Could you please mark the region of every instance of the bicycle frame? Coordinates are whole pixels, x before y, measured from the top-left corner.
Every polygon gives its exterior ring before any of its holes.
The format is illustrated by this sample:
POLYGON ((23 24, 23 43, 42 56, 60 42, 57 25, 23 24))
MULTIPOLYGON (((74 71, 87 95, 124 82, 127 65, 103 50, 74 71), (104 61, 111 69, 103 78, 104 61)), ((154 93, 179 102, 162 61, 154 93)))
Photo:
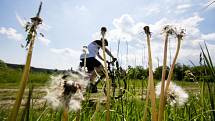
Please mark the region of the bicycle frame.
MULTIPOLYGON (((112 98, 117 99, 121 97, 122 97, 125 92, 125 91, 127 88, 126 78, 126 73, 124 73, 125 75, 122 75, 123 70, 121 70, 123 69, 119 66, 118 61, 114 61, 116 62, 108 62, 108 72, 111 82, 111 86, 113 91, 112 98)), ((104 87, 104 91, 106 95, 106 90, 104 87)))

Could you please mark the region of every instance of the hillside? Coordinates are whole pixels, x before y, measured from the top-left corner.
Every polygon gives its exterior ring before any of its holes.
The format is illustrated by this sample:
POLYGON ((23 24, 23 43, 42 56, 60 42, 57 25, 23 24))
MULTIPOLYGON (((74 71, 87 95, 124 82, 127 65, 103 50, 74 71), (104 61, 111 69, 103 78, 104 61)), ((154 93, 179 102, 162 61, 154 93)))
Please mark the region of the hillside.
MULTIPOLYGON (((0 83, 8 83, 19 84, 19 82, 21 79, 21 78, 23 71, 24 65, 14 64, 8 63, 4 63, 4 62, 0 60, 0 83)), ((43 84, 47 82, 50 78, 50 74, 51 76, 52 74, 62 72, 63 70, 52 69, 48 69, 42 68, 31 67, 30 76, 29 75, 29 80, 34 83, 43 84)))

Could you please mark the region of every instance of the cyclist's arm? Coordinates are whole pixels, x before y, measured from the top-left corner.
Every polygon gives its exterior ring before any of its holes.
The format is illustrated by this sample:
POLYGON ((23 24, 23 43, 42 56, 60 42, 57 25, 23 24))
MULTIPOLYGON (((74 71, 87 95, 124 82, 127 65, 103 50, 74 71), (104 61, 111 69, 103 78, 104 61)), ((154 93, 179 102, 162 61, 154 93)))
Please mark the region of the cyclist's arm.
POLYGON ((99 53, 97 55, 99 59, 101 59, 103 62, 104 60, 99 53))
POLYGON ((110 51, 106 48, 105 49, 106 53, 111 57, 114 58, 114 57, 110 51))

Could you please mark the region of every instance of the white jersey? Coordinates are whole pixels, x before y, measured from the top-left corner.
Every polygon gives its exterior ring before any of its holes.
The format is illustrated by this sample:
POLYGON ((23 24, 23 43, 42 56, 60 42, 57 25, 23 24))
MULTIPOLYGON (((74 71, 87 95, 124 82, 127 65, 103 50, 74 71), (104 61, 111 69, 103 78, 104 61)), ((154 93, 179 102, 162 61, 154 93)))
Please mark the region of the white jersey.
MULTIPOLYGON (((96 57, 96 56, 99 52, 100 47, 101 49, 101 44, 100 46, 101 42, 95 41, 94 41, 90 43, 87 48, 88 49, 88 53, 86 54, 86 58, 95 57, 96 57)), ((83 52, 80 57, 80 59, 84 59, 85 55, 83 52)))

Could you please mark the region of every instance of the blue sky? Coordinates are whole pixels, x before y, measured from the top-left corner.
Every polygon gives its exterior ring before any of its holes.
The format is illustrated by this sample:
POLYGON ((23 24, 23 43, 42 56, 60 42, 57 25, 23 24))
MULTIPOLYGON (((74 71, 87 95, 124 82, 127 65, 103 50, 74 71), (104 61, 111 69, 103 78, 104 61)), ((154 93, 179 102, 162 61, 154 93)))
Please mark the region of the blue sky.
MULTIPOLYGON (((170 25, 186 29, 186 34, 179 57, 178 62, 185 64, 190 64, 189 60, 193 61, 197 65, 200 51, 199 45, 206 41, 208 45, 214 60, 215 35, 215 4, 211 5, 209 8, 205 9, 205 6, 211 2, 207 0, 164 0, 160 1, 152 0, 149 1, 145 0, 82 0, 43 0, 43 7, 41 12, 41 16, 43 19, 43 24, 38 30, 38 32, 42 32, 45 36, 44 38, 38 36, 34 46, 32 61, 32 66, 46 68, 69 69, 70 67, 77 68, 79 61, 79 56, 82 51, 82 47, 95 39, 99 39, 100 37, 99 33, 100 27, 105 26, 108 28, 108 32, 107 37, 109 41, 110 45, 109 47, 116 57, 117 55, 117 44, 120 39, 120 47, 118 55, 118 58, 122 66, 131 65, 142 65, 145 67, 147 64, 147 57, 145 36, 142 32, 142 28, 146 25, 150 26, 152 33, 152 48, 153 62, 154 66, 157 66, 157 57, 159 60, 160 65, 162 63, 163 41, 162 28, 166 25, 170 25), (128 42, 128 55, 127 53, 127 49, 126 42, 128 42)), ((36 14, 40 1, 41 0, 1 0, 0 3, 0 59, 6 62, 12 63, 23 64, 25 63, 26 55, 27 51, 23 48, 21 48, 21 44, 25 44, 26 33, 21 25, 27 21, 36 14)), ((173 56, 175 47, 175 39, 171 38, 169 47, 171 51, 169 55, 173 56)))

